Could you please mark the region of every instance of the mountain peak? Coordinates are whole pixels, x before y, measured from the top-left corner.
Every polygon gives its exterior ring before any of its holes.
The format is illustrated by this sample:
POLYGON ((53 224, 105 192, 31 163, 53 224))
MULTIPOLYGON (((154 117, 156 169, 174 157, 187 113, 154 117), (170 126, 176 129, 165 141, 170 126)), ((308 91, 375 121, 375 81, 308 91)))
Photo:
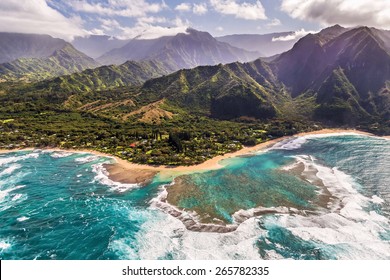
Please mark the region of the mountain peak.
POLYGON ((210 40, 214 41, 218 41, 209 33, 204 31, 199 31, 195 29, 191 28, 187 28, 186 31, 186 33, 179 33, 174 37, 185 37, 192 38, 195 40, 206 41, 210 41, 210 40))
POLYGON ((66 45, 66 41, 59 39, 53 37, 49 35, 26 34, 20 33, 14 33, 0 32, 0 63, 10 62, 16 60, 20 58, 46 58, 50 56, 57 50, 62 49, 66 45))
POLYGON ((339 36, 345 32, 349 30, 349 29, 343 27, 338 24, 335 25, 321 30, 318 34, 318 35, 321 39, 323 44, 339 36))
POLYGON ((174 36, 166 36, 154 39, 133 39, 121 48, 109 51, 98 59, 105 64, 121 64, 128 60, 140 61, 159 60, 167 64, 172 68, 176 70, 195 67, 201 65, 214 65, 220 63, 230 63, 236 61, 251 61, 261 56, 256 52, 251 52, 243 50, 217 40, 209 33, 191 28, 186 28, 185 32, 180 32, 174 36))

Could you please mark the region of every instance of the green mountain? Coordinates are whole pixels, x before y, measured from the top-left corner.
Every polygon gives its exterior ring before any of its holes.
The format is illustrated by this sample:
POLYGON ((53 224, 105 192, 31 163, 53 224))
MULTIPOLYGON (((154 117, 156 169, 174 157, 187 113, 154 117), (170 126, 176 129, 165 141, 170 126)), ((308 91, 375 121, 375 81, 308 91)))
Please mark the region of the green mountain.
POLYGON ((90 68, 96 68, 99 64, 91 58, 78 51, 69 43, 65 43, 61 49, 56 50, 49 56, 45 58, 19 58, 11 62, 0 64, 0 81, 15 81, 22 80, 28 82, 37 81, 78 72, 90 68))
POLYGON ((144 96, 150 96, 151 100, 158 98, 163 98, 168 101, 172 105, 194 114, 200 114, 220 119, 235 119, 243 116, 259 118, 271 118, 277 116, 277 103, 283 98, 283 94, 276 94, 280 92, 280 87, 275 77, 267 65, 262 60, 257 60, 251 63, 234 63, 225 65, 209 66, 202 66, 189 70, 181 70, 171 75, 146 82, 142 88, 144 96))
POLYGON ((136 38, 132 40, 127 44, 121 48, 115 49, 98 58, 98 61, 104 64, 118 64, 123 63, 129 60, 141 61, 152 60, 156 60, 169 65, 177 70, 185 68, 192 68, 201 65, 215 65, 221 63, 229 63, 237 61, 250 61, 256 59, 261 55, 257 52, 252 52, 230 46, 229 44, 218 41, 207 32, 201 32, 190 28, 184 33, 180 33, 174 36, 169 36, 148 40, 136 38))
MULTIPOLYGON (((126 119, 132 114, 132 110, 145 113, 150 109, 157 115, 172 118, 177 111, 179 115, 194 115, 226 120, 265 120, 285 118, 292 120, 302 120, 317 121, 332 125, 373 125, 378 122, 389 126, 390 104, 390 56, 387 41, 383 40, 389 34, 384 31, 362 27, 351 29, 334 26, 315 34, 310 34, 299 40, 290 51, 284 53, 269 63, 260 59, 247 63, 220 64, 213 66, 202 66, 173 73, 175 66, 159 61, 127 62, 119 66, 105 66, 29 85, 15 91, 32 93, 37 92, 56 95, 62 93, 61 102, 68 102, 70 97, 80 106, 71 108, 87 108, 82 106, 98 100, 99 108, 111 100, 106 97, 120 87, 125 94, 122 101, 136 100, 137 106, 127 106, 123 111, 114 113, 126 119), (100 101, 99 94, 105 94, 105 98, 100 101), (136 93, 136 98, 129 96, 136 93), (93 98, 88 97, 89 93, 93 98)), ((120 93, 115 101, 121 103, 120 93)))
POLYGON ((48 35, 27 34, 17 33, 12 33, 0 32, 0 63, 4 63, 9 62, 16 60, 20 58, 46 58, 52 55, 56 51, 64 48, 67 43, 61 39, 54 38, 48 35))
POLYGON ((121 65, 102 66, 97 68, 87 70, 69 75, 58 77, 54 79, 43 81, 33 84, 28 88, 31 90, 37 90, 51 92, 79 92, 89 92, 93 90, 103 90, 113 88, 131 86, 139 86, 149 79, 156 78, 173 72, 174 71, 167 66, 157 61, 151 61, 139 62, 129 61, 121 65))
POLYGON ((261 57, 270 57, 282 53, 291 49, 298 39, 286 40, 280 40, 276 39, 288 36, 293 36, 295 32, 280 32, 282 33, 258 34, 237 34, 224 36, 220 37, 215 37, 218 41, 227 43, 232 46, 249 51, 254 51, 259 53, 261 57))
POLYGON ((345 124, 354 125, 378 121, 389 122, 390 57, 386 44, 377 35, 379 31, 364 27, 348 30, 338 26, 325 29, 317 34, 310 34, 298 41, 291 50, 269 63, 259 60, 249 63, 235 63, 224 65, 201 67, 189 70, 182 70, 171 75, 146 82, 143 87, 146 96, 150 95, 152 100, 163 97, 170 104, 179 108, 184 108, 191 113, 200 114, 222 119, 235 119, 245 117, 250 117, 262 119, 287 116, 308 118, 334 124, 345 124))
POLYGON ((353 127, 379 134, 390 134, 390 57, 388 32, 364 27, 346 30, 338 25, 326 29, 317 34, 310 34, 298 41, 293 48, 268 62, 260 59, 245 63, 236 62, 224 65, 204 66, 173 72, 176 67, 169 62, 156 61, 128 62, 118 66, 105 66, 30 84, 0 83, 0 147, 6 148, 25 147, 38 147, 87 148, 106 152, 137 163, 172 165, 195 164, 215 156, 238 150, 244 145, 254 145, 273 137, 291 135, 301 131, 317 129, 322 126, 342 126, 353 127))
POLYGON ((95 59, 114 49, 122 47, 130 41, 128 40, 121 40, 114 37, 109 36, 105 35, 92 35, 85 37, 77 37, 71 42, 74 47, 78 50, 95 59))
POLYGON ((339 123, 356 123, 367 119, 367 116, 385 118, 389 115, 388 107, 383 106, 383 101, 388 102, 388 92, 390 77, 390 50, 387 43, 380 38, 389 32, 364 27, 360 27, 346 31, 337 26, 316 34, 311 34, 303 38, 289 51, 283 54, 271 63, 270 67, 278 78, 288 89, 294 98, 309 93, 317 96, 316 102, 321 105, 315 113, 319 119, 339 123))

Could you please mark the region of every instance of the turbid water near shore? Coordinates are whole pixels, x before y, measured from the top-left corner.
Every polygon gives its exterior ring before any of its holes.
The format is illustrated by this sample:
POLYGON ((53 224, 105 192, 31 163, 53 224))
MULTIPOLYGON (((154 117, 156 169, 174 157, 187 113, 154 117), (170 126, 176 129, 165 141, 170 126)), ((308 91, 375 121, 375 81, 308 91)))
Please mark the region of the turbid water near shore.
MULTIPOLYGON (((374 136, 373 134, 361 131, 349 129, 322 129, 322 130, 300 133, 293 136, 288 136, 270 140, 252 147, 245 147, 238 151, 215 157, 198 165, 190 166, 158 166, 144 165, 132 163, 115 156, 97 151, 85 149, 73 149, 45 148, 41 150, 59 152, 64 151, 78 153, 89 153, 114 159, 111 167, 108 163, 105 168, 110 170, 110 178, 119 182, 128 183, 144 183, 150 181, 157 173, 166 178, 172 178, 182 174, 213 170, 222 168, 221 161, 227 159, 255 153, 268 148, 279 142, 292 137, 300 137, 312 135, 339 134, 357 134, 361 135, 374 136)), ((0 153, 6 153, 18 151, 30 151, 35 149, 33 148, 26 148, 18 150, 0 150, 0 153)), ((383 138, 389 138, 390 136, 383 136, 383 138)))
POLYGON ((283 258, 304 259, 390 259, 390 208, 389 175, 390 165, 390 144, 388 139, 359 134, 355 131, 331 131, 331 134, 315 134, 285 138, 271 146, 253 147, 249 152, 233 157, 228 155, 209 170, 195 167, 175 168, 141 166, 131 169, 109 169, 121 160, 99 154, 77 151, 40 150, 14 151, 0 155, 0 221, 3 226, 0 230, 0 258, 5 259, 275 259, 283 258))

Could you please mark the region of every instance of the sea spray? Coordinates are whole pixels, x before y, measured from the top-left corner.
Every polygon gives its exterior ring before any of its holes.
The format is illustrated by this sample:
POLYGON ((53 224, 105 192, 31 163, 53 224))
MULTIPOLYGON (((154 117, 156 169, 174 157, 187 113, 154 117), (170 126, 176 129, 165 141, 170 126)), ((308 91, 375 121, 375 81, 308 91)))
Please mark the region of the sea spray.
MULTIPOLYGON (((390 142, 380 138, 352 135, 334 135, 320 138, 312 136, 294 140, 282 149, 271 149, 256 155, 228 160, 222 170, 190 175, 187 179, 198 192, 186 192, 181 198, 195 205, 211 206, 231 217, 227 222, 237 227, 229 233, 199 232, 189 230, 182 221, 154 206, 153 201, 161 192, 161 186, 169 183, 155 180, 146 186, 115 189, 115 182, 107 181, 103 165, 112 159, 88 154, 73 153, 64 157, 60 152, 24 151, 0 155, 0 189, 3 199, 0 203, 1 239, 0 259, 261 259, 390 259, 389 253, 390 181, 390 142), (288 168, 300 162, 303 166, 304 175, 288 168), (254 213, 278 209, 278 213, 254 213)), ((198 218, 196 211, 183 205, 172 205, 183 213, 189 213, 198 218)))

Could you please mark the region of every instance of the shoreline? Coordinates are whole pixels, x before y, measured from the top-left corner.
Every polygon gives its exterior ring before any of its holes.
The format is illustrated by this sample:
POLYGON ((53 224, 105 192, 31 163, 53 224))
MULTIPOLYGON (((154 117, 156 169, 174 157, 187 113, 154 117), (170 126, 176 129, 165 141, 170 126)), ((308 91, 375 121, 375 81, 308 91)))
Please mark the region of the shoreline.
POLYGON ((212 158, 200 164, 191 166, 154 166, 132 163, 115 156, 94 150, 84 149, 72 149, 50 148, 28 148, 8 150, 0 150, 0 154, 22 151, 29 151, 38 150, 58 152, 85 153, 93 154, 99 156, 111 158, 115 161, 113 164, 106 164, 105 166, 108 171, 110 179, 121 183, 135 183, 143 185, 151 181, 158 173, 161 179, 172 179, 180 175, 197 172, 205 172, 211 170, 215 170, 225 167, 219 163, 223 160, 256 153, 257 152, 264 151, 279 142, 292 138, 303 137, 312 135, 349 134, 355 134, 390 139, 390 136, 379 136, 366 132, 350 129, 321 129, 323 130, 299 133, 294 135, 277 138, 264 142, 252 147, 245 147, 241 150, 212 158))

